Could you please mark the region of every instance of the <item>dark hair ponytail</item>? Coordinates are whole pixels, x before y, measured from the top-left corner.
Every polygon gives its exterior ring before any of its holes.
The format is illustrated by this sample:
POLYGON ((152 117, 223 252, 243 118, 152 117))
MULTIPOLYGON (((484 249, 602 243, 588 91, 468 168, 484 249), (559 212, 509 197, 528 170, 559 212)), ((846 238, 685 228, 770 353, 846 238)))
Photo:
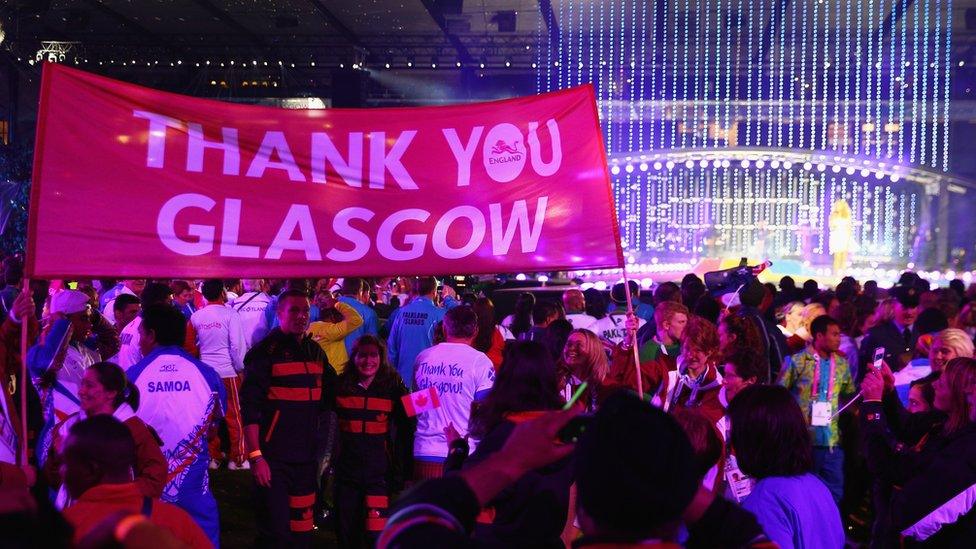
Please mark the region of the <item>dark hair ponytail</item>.
POLYGON ((518 297, 514 309, 513 320, 509 328, 516 337, 523 333, 528 332, 532 326, 532 310, 536 303, 536 299, 534 295, 528 292, 523 292, 518 297))
POLYGON ((138 409, 140 396, 137 387, 129 382, 122 368, 116 364, 111 362, 99 362, 89 367, 96 372, 99 382, 106 391, 114 391, 116 394, 112 407, 116 409, 124 403, 128 403, 134 412, 138 409))

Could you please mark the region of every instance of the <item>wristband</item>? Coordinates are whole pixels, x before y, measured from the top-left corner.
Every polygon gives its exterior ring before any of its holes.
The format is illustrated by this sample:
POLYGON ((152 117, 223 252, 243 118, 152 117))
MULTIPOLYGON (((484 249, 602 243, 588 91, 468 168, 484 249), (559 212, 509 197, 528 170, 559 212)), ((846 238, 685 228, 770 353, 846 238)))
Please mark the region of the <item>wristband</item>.
POLYGON ((147 518, 141 515, 131 515, 124 518, 118 522, 114 530, 114 534, 116 541, 123 542, 126 537, 135 526, 147 520, 147 518))
POLYGON ((254 450, 248 454, 248 459, 250 460, 258 458, 263 456, 262 452, 259 450, 254 450))

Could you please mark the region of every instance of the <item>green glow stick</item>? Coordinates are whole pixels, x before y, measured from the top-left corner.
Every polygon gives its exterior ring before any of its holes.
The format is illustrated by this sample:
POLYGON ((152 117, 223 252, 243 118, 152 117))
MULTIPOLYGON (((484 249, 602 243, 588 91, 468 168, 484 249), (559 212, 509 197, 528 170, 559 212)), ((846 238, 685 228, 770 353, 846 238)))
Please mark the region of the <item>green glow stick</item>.
POLYGON ((575 392, 572 396, 570 400, 564 405, 563 410, 568 410, 575 404, 587 387, 588 383, 584 381, 580 384, 575 392))

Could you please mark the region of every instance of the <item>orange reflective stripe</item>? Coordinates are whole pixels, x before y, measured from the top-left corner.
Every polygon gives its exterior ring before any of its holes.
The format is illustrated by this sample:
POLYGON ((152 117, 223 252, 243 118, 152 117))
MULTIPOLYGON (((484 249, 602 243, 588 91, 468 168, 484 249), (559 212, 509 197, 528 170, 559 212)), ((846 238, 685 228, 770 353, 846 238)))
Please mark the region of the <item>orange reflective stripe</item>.
POLYGON ((380 532, 385 528, 387 520, 386 518, 378 517, 367 517, 366 522, 366 530, 372 532, 380 532))
POLYGON ((391 413, 393 409, 393 404, 392 400, 379 398, 367 398, 366 400, 365 407, 367 410, 391 413))
POLYGON ((362 397, 347 396, 343 397, 338 397, 336 399, 338 407, 343 408, 359 409, 363 409, 366 405, 366 399, 362 397))
POLYGON ((271 387, 268 393, 268 400, 274 400, 297 401, 316 401, 321 399, 321 388, 308 388, 300 387, 296 388, 284 387, 271 387))
POLYGON ((310 532, 313 528, 313 519, 309 519, 295 520, 291 520, 289 524, 290 531, 295 532, 310 532))
POLYGON ((340 430, 345 432, 375 434, 383 434, 387 432, 388 427, 386 422, 366 422, 358 420, 339 420, 339 426, 340 430))
POLYGON ((315 493, 311 494, 298 496, 289 496, 289 503, 290 507, 295 508, 305 508, 313 506, 315 502, 315 493))
POLYGON ((284 376, 310 373, 304 362, 289 362, 287 363, 278 363, 272 365, 272 376, 284 376))
POLYGON ((271 438, 278 421, 280 417, 280 410, 276 410, 273 417, 270 425, 265 437, 265 442, 269 442, 271 438))
POLYGON ((374 509, 387 509, 389 502, 389 498, 386 496, 367 495, 365 499, 365 503, 367 508, 374 509))
POLYGON ((380 398, 368 398, 353 396, 345 396, 341 397, 337 397, 337 405, 341 408, 375 411, 390 413, 393 409, 393 404, 392 400, 380 398))
POLYGON ((324 371, 324 368, 322 364, 315 362, 309 362, 311 363, 306 363, 308 368, 308 373, 321 375, 324 371))

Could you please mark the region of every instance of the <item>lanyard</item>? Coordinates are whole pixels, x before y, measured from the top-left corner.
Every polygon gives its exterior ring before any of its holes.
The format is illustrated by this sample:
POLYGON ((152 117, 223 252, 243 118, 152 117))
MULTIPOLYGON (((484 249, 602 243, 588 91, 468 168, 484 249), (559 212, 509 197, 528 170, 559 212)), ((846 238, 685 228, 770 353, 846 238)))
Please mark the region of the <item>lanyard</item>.
MULTIPOLYGON (((821 374, 820 370, 821 358, 815 351, 810 351, 816 359, 813 378, 811 387, 813 401, 819 401, 819 392, 818 392, 821 374)), ((836 368, 836 361, 834 356, 832 353, 829 360, 830 362, 830 370, 827 391, 827 401, 830 402, 833 393, 836 368)))
POLYGON ((659 345, 661 349, 661 351, 665 356, 669 356, 669 354, 667 350, 666 345, 658 340, 656 336, 652 340, 659 345))

